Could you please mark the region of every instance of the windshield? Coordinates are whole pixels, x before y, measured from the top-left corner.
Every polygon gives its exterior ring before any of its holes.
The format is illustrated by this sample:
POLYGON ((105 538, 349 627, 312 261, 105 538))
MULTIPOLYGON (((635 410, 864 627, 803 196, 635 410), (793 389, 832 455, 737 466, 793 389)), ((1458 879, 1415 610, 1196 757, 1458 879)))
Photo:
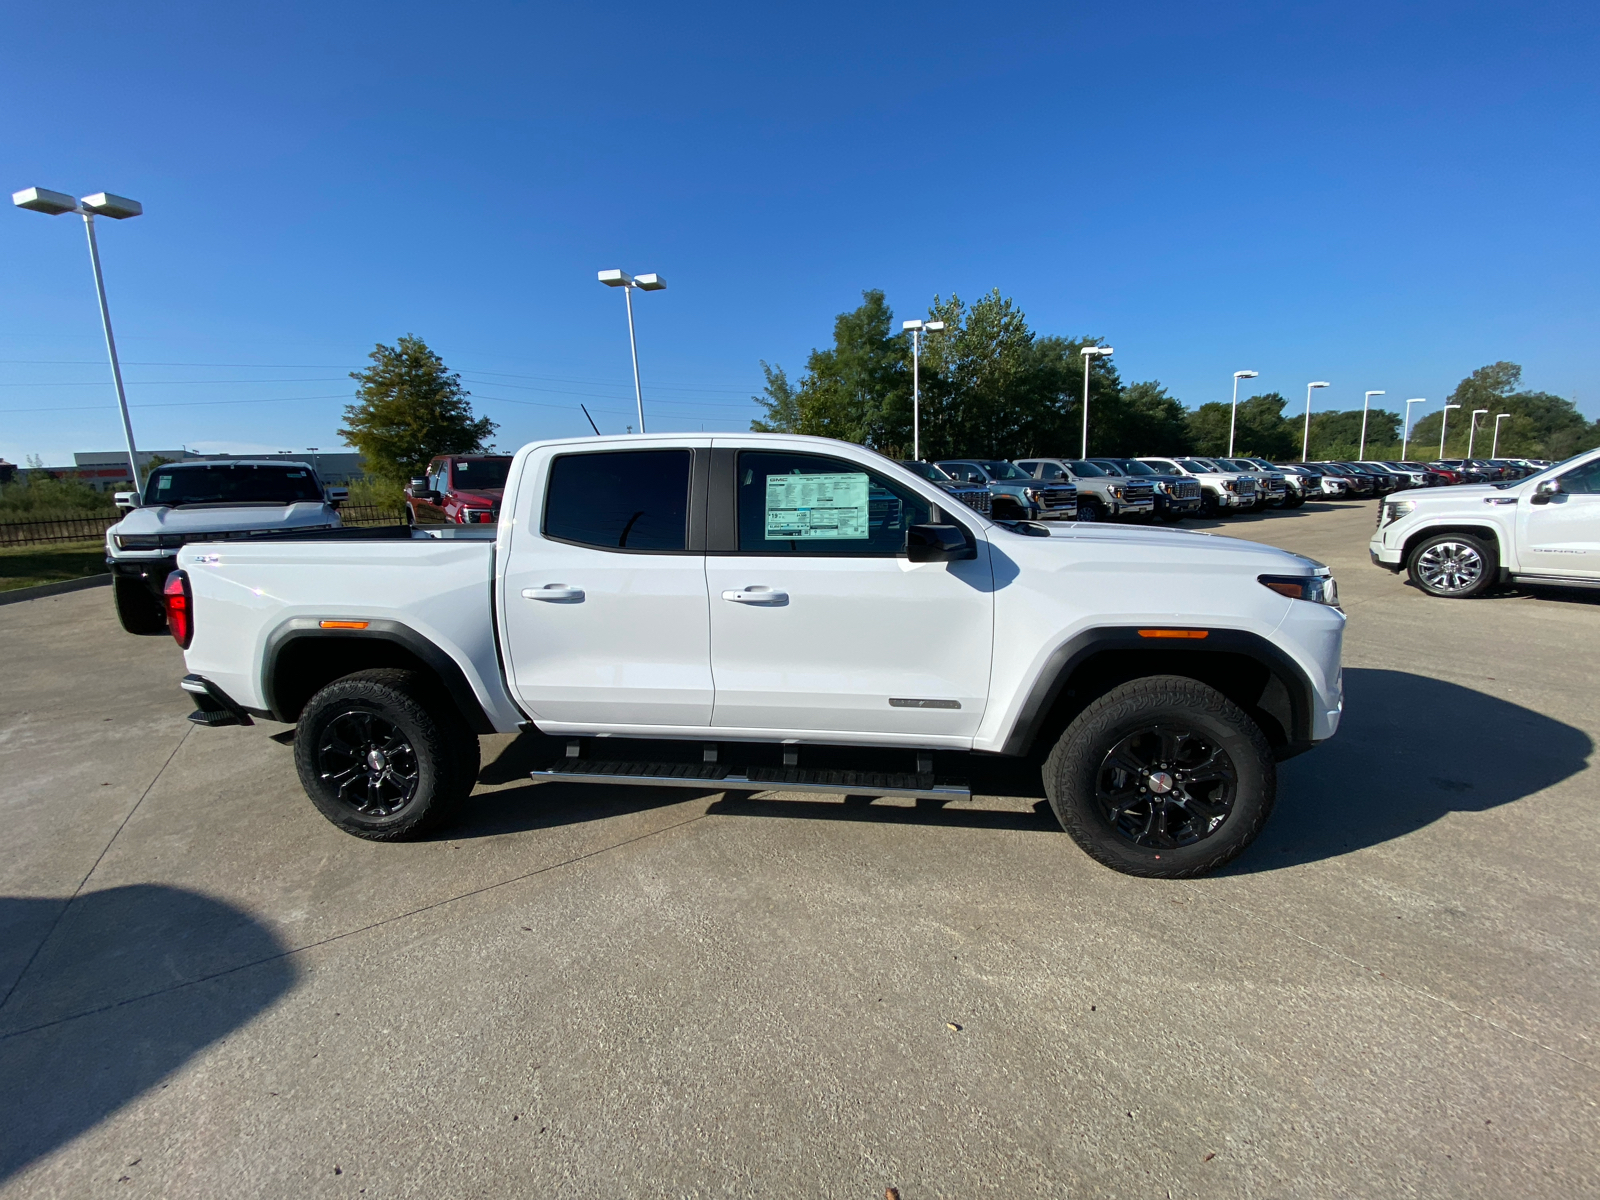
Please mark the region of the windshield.
POLYGON ((144 503, 148 506, 179 506, 189 504, 223 504, 319 502, 324 498, 312 471, 304 467, 244 464, 218 465, 163 467, 153 472, 147 483, 144 503))
POLYGON ((1114 461, 1125 474, 1132 476, 1151 476, 1160 474, 1148 465, 1136 459, 1119 459, 1114 461))
POLYGON ((505 487, 512 459, 508 458, 458 460, 453 465, 453 481, 455 489, 501 489, 505 487))
POLYGON ((1121 476, 1126 474, 1120 463, 1115 460, 1093 460, 1092 465, 1097 467, 1108 476, 1121 476))
POLYGON ((1236 459, 1217 459, 1217 463, 1226 469, 1248 472, 1255 472, 1260 469, 1254 464, 1246 460, 1236 459))
POLYGON ((1216 468, 1193 459, 1181 459, 1178 464, 1185 470, 1194 473, 1202 474, 1209 473, 1216 473, 1216 468))
POLYGON ((1103 477, 1108 473, 1088 461, 1080 460, 1063 460, 1065 467, 1074 475, 1084 477, 1103 477))
POLYGON ((940 483, 954 482, 950 476, 931 463, 916 461, 904 461, 900 464, 920 477, 933 482, 940 483))
POLYGON ((1005 481, 1020 481, 1032 479, 1030 475, 1009 462, 980 460, 979 464, 993 479, 1005 481))

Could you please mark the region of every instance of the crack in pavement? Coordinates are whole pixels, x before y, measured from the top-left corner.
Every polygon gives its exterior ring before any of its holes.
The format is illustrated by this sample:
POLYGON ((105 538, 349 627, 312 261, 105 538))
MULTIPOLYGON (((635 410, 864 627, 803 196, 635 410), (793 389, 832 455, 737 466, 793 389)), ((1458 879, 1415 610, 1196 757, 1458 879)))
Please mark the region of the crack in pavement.
POLYGON ((256 959, 181 982, 9 1032, 0 1034, 0 1043, 25 1035, 197 985, 261 965, 297 955, 476 896, 582 862, 590 858, 678 829, 706 818, 709 814, 702 812, 685 820, 604 846, 543 867, 446 897, 391 916, 271 955, 256 959))
POLYGON ((0 1010, 4 1009, 18 989, 45 945, 50 941, 64 916, 81 893, 133 816, 170 765, 195 726, 190 723, 169 754, 111 836, 79 883, 61 907, 49 928, 37 944, 3 998, 0 998, 0 1010))

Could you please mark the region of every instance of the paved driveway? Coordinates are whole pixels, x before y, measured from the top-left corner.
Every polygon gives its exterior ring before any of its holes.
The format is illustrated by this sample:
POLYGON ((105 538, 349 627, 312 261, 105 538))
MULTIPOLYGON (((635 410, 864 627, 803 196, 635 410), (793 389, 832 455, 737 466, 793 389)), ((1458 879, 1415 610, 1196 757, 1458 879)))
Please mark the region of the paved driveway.
POLYGON ((1600 830, 1590 758, 1599 724, 1600 594, 1434 602, 1365 562, 1373 506, 1359 503, 1224 522, 1225 532, 1295 548, 1335 566, 1350 615, 1345 728, 1333 743, 1284 765, 1281 806, 1261 841, 1226 874, 1190 883, 1138 882, 1087 860, 1027 796, 981 797, 940 812, 881 802, 866 808, 778 795, 750 798, 528 783, 513 738, 488 739, 484 782, 464 822, 434 842, 384 847, 343 836, 313 811, 271 730, 191 727, 171 641, 122 635, 103 589, 0 608, 0 757, 5 835, 0 872, 0 1196, 884 1196, 1274 1197, 1385 1196, 1572 1197, 1600 1192, 1600 913, 1595 852, 1600 830))

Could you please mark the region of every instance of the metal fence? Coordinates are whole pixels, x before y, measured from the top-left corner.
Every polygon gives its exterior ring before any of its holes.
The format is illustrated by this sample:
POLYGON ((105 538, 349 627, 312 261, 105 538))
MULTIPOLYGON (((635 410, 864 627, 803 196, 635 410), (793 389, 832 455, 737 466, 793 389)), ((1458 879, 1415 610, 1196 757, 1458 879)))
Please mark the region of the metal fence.
POLYGON ((103 540, 106 529, 120 519, 120 515, 0 523, 0 547, 13 547, 103 540))
MULTIPOLYGON (((107 529, 122 518, 118 515, 17 522, 0 522, 0 547, 20 547, 88 541, 103 541, 107 529)), ((403 511, 376 505, 345 505, 340 511, 342 523, 348 526, 392 525, 405 523, 403 511)))

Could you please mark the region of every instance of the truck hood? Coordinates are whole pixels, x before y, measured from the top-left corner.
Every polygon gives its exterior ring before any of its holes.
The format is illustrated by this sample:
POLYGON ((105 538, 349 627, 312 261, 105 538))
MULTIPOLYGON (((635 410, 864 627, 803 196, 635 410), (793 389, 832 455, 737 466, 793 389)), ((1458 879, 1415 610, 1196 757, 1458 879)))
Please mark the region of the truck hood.
MULTIPOLYGON (((1225 560, 1265 572, 1291 570, 1299 572, 1323 569, 1325 565, 1307 557, 1274 547, 1241 539, 1198 532, 1098 523, 1045 523, 1053 539, 1101 550, 1128 561, 1150 562, 1153 550, 1159 552, 1164 561, 1192 563, 1225 560)), ((1009 537, 1004 540, 993 538, 1002 548, 1013 542, 1009 537)), ((1042 538, 1033 542, 1042 545, 1042 538)))
POLYGON ((223 533, 248 530, 291 529, 338 524, 337 515, 326 505, 312 500, 290 504, 153 506, 135 509, 113 526, 111 532, 124 535, 223 533))

